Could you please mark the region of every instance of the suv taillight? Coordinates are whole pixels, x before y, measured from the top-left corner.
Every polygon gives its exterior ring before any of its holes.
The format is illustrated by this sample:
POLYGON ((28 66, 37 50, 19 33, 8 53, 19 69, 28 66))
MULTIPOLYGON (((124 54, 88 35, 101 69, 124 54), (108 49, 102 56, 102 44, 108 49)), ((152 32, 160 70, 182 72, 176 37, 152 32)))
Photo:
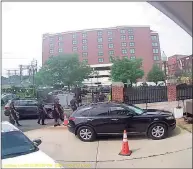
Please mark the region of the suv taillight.
POLYGON ((73 117, 69 117, 69 120, 74 121, 76 119, 73 117))
POLYGON ((9 110, 9 107, 7 106, 4 107, 5 110, 9 110))

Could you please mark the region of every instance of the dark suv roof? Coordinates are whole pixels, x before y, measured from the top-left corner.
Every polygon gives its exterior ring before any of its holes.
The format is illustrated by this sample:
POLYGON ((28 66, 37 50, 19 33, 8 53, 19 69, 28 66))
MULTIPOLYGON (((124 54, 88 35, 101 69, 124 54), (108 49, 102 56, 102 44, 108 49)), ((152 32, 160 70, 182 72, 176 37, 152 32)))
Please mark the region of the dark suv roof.
POLYGON ((77 111, 76 111, 72 114, 75 114, 73 115, 78 114, 85 111, 89 109, 91 109, 99 107, 107 107, 118 106, 122 105, 120 103, 110 102, 100 102, 96 103, 93 103, 81 106, 82 107, 78 107, 77 111))

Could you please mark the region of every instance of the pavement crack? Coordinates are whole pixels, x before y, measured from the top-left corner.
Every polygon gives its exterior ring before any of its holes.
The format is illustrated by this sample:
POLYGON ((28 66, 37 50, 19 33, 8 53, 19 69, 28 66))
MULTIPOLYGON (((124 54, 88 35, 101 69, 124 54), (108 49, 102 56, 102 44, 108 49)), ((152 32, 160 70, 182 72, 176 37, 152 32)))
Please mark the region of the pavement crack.
POLYGON ((97 168, 98 155, 99 145, 99 140, 98 142, 96 152, 96 158, 95 165, 95 169, 97 168))
POLYGON ((58 161, 63 162, 70 162, 74 163, 79 162, 85 163, 84 162, 86 163, 91 162, 95 162, 95 169, 96 169, 96 166, 98 162, 104 163, 105 162, 114 162, 127 161, 132 160, 143 159, 155 157, 162 156, 170 154, 172 154, 180 152, 187 150, 189 150, 193 148, 191 147, 190 147, 183 149, 178 150, 170 152, 162 153, 153 155, 138 157, 136 157, 128 159, 112 160, 97 160, 98 154, 99 141, 98 143, 97 149, 96 160, 94 161, 86 161, 88 160, 82 161, 74 161, 76 160, 72 161, 58 160, 56 161, 60 162, 58 161))

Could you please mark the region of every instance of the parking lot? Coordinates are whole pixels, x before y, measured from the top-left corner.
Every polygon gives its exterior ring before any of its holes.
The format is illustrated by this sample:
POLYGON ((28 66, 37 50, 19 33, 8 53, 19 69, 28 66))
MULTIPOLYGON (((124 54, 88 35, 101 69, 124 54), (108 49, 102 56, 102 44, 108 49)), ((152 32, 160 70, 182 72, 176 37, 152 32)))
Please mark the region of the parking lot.
POLYGON ((76 138, 72 133, 68 132, 67 128, 63 126, 59 127, 48 127, 36 130, 29 131, 24 133, 32 139, 39 138, 43 141, 40 148, 59 163, 63 165, 67 168, 123 168, 144 167, 144 165, 148 168, 154 168, 161 167, 165 168, 172 167, 181 168, 183 167, 188 168, 192 168, 192 135, 188 132, 177 127, 171 136, 166 139, 157 141, 148 139, 146 137, 138 136, 128 136, 128 140, 130 148, 133 152, 130 156, 120 156, 118 155, 121 149, 122 141, 121 137, 104 138, 106 137, 100 138, 94 142, 83 142, 76 138))

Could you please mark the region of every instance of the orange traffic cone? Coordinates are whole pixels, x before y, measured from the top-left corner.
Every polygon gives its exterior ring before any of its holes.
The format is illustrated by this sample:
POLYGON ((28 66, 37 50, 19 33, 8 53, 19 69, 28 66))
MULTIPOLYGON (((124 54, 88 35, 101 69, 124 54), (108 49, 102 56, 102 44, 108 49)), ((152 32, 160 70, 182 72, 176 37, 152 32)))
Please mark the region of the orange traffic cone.
POLYGON ((66 115, 64 115, 64 126, 68 125, 68 119, 66 115))
POLYGON ((129 144, 128 143, 126 130, 124 130, 123 137, 122 149, 120 153, 119 154, 119 155, 126 156, 130 156, 132 152, 133 151, 129 150, 129 144))

